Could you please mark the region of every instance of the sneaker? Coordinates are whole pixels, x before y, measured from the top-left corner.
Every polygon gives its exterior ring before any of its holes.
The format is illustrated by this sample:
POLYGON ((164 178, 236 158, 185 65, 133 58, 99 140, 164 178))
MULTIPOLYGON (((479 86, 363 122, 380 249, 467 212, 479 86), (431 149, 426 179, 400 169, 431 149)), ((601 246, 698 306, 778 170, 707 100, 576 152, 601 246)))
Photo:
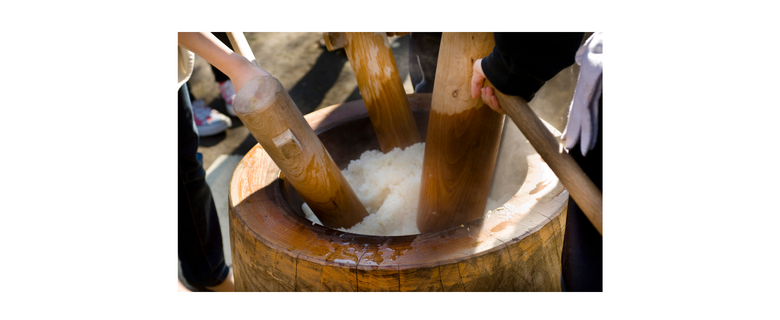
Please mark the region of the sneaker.
POLYGON ((228 113, 233 116, 237 116, 233 108, 233 102, 236 95, 234 91, 234 88, 231 80, 227 80, 219 83, 219 87, 220 91, 222 97, 225 102, 228 113))
POLYGON ((205 137, 214 135, 222 132, 231 127, 232 123, 230 118, 207 106, 203 100, 198 99, 192 102, 193 113, 193 117, 195 121, 199 137, 205 137))

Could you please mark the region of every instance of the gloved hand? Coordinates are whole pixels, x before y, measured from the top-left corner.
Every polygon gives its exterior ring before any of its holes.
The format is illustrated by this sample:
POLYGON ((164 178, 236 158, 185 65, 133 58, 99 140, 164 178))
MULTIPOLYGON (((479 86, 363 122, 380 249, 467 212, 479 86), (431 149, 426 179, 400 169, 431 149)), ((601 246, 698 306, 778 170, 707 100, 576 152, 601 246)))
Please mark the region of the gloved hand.
POLYGON ((574 96, 570 105, 568 122, 562 136, 567 149, 572 149, 579 140, 581 155, 586 156, 588 151, 593 149, 597 140, 598 128, 599 99, 602 92, 602 33, 597 32, 587 39, 583 45, 578 50, 575 57, 575 62, 581 67, 574 96))

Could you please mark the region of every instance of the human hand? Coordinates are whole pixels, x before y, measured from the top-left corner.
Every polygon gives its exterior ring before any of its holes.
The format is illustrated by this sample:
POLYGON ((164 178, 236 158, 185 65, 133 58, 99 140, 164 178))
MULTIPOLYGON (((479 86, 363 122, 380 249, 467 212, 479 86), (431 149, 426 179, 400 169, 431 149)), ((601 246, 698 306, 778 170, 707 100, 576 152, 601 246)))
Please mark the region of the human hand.
POLYGON ((602 33, 594 33, 578 50, 575 57, 575 62, 581 66, 575 93, 570 106, 568 122, 562 136, 567 149, 572 149, 579 141, 581 154, 586 157, 588 151, 594 148, 598 133, 598 117, 599 107, 598 103, 602 90, 602 33))
POLYGON ((492 87, 483 87, 483 83, 486 77, 485 76, 481 66, 482 59, 477 59, 473 66, 473 73, 471 81, 471 87, 472 99, 475 99, 480 96, 485 104, 495 111, 501 114, 505 114, 505 113, 498 103, 492 87))

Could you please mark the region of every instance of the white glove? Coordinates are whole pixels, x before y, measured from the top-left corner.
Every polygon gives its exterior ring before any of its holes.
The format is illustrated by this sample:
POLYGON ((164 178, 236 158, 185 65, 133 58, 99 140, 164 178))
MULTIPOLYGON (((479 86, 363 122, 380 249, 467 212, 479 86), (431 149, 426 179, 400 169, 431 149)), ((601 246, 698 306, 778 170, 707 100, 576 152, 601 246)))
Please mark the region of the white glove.
POLYGON ((586 156, 588 151, 594 148, 598 133, 598 126, 599 100, 602 90, 602 33, 597 32, 587 39, 583 45, 578 50, 575 57, 575 62, 581 66, 575 91, 569 110, 568 122, 562 137, 565 142, 567 150, 573 148, 579 140, 582 155, 586 156))

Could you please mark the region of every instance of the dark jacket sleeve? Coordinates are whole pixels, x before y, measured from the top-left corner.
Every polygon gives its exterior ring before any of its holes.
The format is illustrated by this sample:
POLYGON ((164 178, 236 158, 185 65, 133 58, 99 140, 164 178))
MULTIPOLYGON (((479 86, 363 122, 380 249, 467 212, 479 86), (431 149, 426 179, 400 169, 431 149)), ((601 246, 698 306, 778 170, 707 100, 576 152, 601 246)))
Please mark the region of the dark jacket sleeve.
POLYGON ((486 77, 500 92, 509 95, 520 96, 530 102, 538 90, 549 80, 562 70, 574 63, 575 54, 583 39, 584 33, 494 33, 495 41, 495 46, 491 54, 482 60, 482 67, 486 77))

